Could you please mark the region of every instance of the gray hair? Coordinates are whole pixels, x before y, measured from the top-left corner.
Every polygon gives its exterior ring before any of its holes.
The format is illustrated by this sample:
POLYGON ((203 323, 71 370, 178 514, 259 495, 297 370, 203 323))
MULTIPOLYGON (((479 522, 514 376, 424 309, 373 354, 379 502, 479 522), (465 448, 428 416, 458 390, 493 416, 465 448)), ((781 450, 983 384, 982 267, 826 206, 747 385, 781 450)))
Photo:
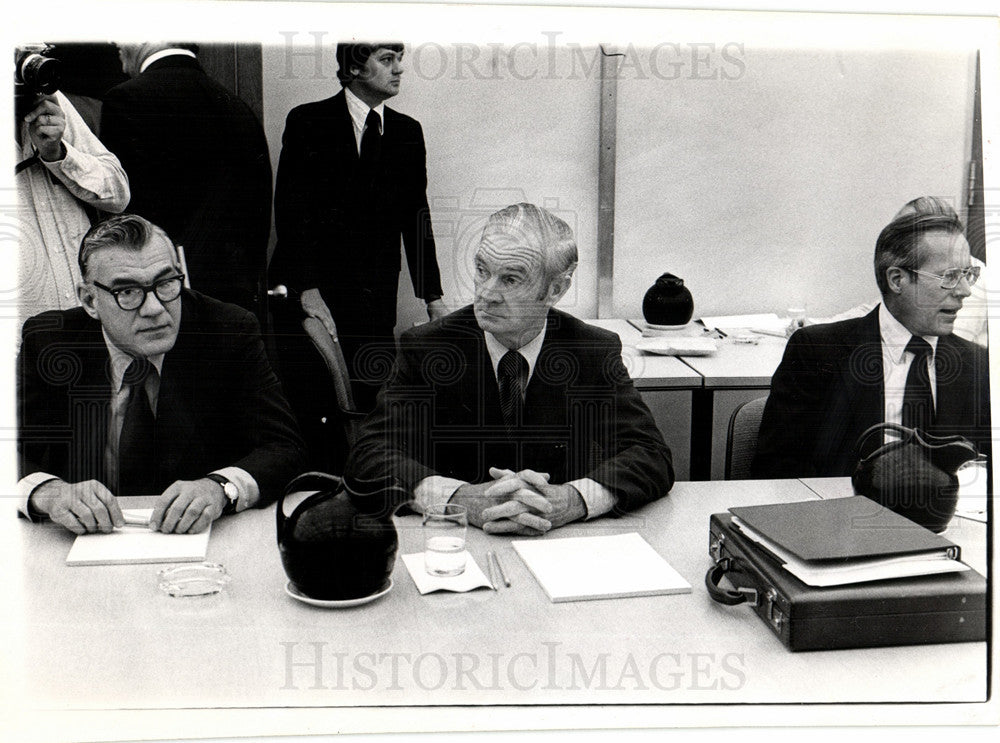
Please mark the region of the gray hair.
POLYGON ((528 244, 541 250, 544 256, 544 263, 546 286, 560 275, 573 273, 578 263, 577 246, 571 229, 568 224, 545 209, 529 203, 519 203, 504 208, 491 215, 484 230, 497 230, 516 234, 528 244))
POLYGON ((98 250, 115 247, 138 251, 144 247, 156 236, 162 237, 173 247, 173 243, 162 229, 142 217, 132 214, 121 214, 113 216, 91 227, 82 240, 78 256, 78 262, 82 278, 86 278, 90 256, 98 250))

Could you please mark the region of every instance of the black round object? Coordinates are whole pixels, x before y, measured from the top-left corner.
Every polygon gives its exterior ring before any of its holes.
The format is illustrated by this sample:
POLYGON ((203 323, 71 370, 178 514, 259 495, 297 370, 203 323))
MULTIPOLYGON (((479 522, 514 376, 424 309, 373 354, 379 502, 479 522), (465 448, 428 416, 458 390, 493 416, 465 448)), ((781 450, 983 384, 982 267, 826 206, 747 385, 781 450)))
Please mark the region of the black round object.
POLYGON ((329 475, 311 474, 298 478, 290 484, 287 492, 321 489, 307 498, 286 519, 280 500, 276 507, 278 544, 284 570, 293 585, 301 594, 317 600, 346 600, 366 597, 382 591, 388 586, 398 547, 398 538, 391 516, 404 497, 403 491, 388 480, 377 487, 360 492, 349 492, 340 479, 329 475))
POLYGON ((693 316, 694 306, 692 295, 684 285, 684 280, 670 273, 663 273, 647 291, 643 300, 643 315, 649 325, 670 326, 679 326, 687 324, 693 316))

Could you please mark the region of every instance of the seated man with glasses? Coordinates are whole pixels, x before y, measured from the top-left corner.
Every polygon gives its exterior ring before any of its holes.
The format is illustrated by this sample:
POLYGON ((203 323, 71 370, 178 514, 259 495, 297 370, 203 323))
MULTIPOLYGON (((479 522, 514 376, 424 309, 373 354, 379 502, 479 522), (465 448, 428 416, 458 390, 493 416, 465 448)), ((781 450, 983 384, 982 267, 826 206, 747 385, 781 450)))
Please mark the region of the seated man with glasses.
POLYGON ((39 314, 25 322, 17 367, 18 441, 22 514, 33 520, 50 519, 76 533, 108 531, 125 523, 117 496, 157 495, 149 528, 167 532, 198 532, 221 515, 268 503, 301 468, 302 445, 280 385, 267 360, 256 319, 247 311, 183 288, 183 276, 175 247, 162 229, 135 215, 120 215, 94 226, 82 240, 78 260, 83 281, 77 287, 81 308, 39 314))
POLYGON ((858 452, 854 449, 861 432, 884 420, 924 430, 936 435, 961 434, 975 443, 981 453, 989 453, 991 437, 986 349, 956 336, 953 329, 958 311, 981 273, 973 264, 961 221, 955 212, 937 199, 923 198, 908 205, 882 230, 875 245, 874 266, 882 303, 866 316, 803 328, 790 337, 782 362, 772 378, 772 387, 762 420, 752 474, 760 478, 851 475, 860 456, 865 456, 881 444, 871 439, 869 451, 858 452))

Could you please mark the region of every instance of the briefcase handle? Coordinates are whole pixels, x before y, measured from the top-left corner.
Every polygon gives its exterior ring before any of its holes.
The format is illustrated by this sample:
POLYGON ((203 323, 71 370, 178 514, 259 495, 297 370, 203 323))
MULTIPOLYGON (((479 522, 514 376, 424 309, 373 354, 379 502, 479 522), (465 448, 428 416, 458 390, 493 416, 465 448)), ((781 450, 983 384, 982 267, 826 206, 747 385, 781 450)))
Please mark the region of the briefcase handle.
POLYGON ((758 600, 758 593, 756 589, 739 587, 732 591, 723 588, 719 585, 723 577, 733 569, 733 558, 725 557, 717 561, 707 572, 705 578, 705 584, 711 598, 717 602, 726 605, 736 605, 747 602, 756 607, 758 600))

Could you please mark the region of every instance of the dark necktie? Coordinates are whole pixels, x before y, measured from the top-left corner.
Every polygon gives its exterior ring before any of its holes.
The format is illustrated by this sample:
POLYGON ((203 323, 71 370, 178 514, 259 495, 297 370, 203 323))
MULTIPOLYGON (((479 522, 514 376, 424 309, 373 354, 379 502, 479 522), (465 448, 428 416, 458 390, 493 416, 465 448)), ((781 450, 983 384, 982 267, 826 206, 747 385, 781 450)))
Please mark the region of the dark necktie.
POLYGON ((126 371, 123 381, 130 389, 118 444, 118 476, 119 480, 118 495, 152 495, 155 471, 155 453, 154 418, 145 383, 150 374, 157 374, 155 369, 146 359, 135 359, 126 371))
POLYGON ((381 118, 376 111, 370 110, 366 119, 366 127, 361 141, 360 158, 362 169, 371 175, 374 169, 374 165, 379 161, 381 152, 381 118))
POLYGON ((505 425, 509 433, 515 432, 520 422, 523 400, 522 395, 527 383, 528 371, 528 362, 518 351, 508 350, 499 362, 497 371, 500 403, 505 425))
POLYGON ((902 426, 926 430, 932 422, 934 415, 933 400, 929 375, 928 360, 932 354, 932 348, 928 342, 917 336, 912 336, 905 350, 914 354, 908 373, 905 387, 902 410, 902 426))

